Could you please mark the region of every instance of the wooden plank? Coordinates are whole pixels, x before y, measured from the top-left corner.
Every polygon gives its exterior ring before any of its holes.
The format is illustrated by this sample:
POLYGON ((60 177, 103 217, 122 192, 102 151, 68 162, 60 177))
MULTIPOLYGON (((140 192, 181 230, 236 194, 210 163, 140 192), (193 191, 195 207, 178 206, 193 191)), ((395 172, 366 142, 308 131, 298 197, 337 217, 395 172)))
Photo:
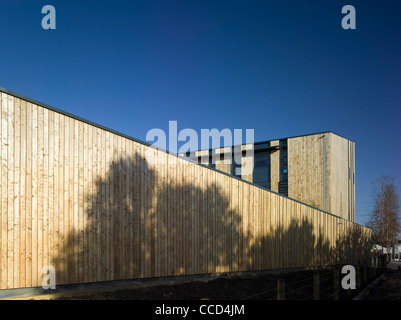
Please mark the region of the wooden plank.
POLYGON ((7 194, 8 198, 7 203, 7 270, 7 288, 13 288, 13 277, 14 275, 13 271, 14 257, 13 250, 14 252, 14 188, 15 184, 14 175, 14 111, 14 100, 12 96, 8 96, 7 100, 8 104, 7 119, 8 130, 7 143, 7 173, 8 187, 7 194))
POLYGON ((113 191, 112 198, 112 217, 113 225, 112 223, 113 235, 112 237, 113 241, 114 252, 112 256, 113 259, 111 267, 112 269, 112 280, 118 280, 118 271, 119 263, 118 265, 119 251, 119 228, 120 224, 119 213, 119 197, 120 193, 119 182, 120 179, 118 167, 119 167, 119 148, 118 143, 119 137, 113 133, 112 137, 113 145, 112 144, 113 154, 112 177, 112 187, 113 191))
POLYGON ((72 242, 71 244, 72 248, 72 254, 71 261, 73 282, 79 282, 79 253, 78 240, 79 236, 78 227, 78 181, 79 161, 79 157, 78 124, 75 119, 71 122, 72 128, 71 127, 72 139, 71 151, 72 167, 72 175, 71 179, 72 183, 72 193, 70 225, 70 230, 72 242))
POLYGON ((37 255, 38 255, 37 264, 37 284, 40 285, 41 275, 41 270, 43 269, 44 255, 44 196, 44 188, 47 181, 47 177, 45 177, 44 162, 44 153, 45 155, 44 146, 44 110, 42 107, 38 107, 38 155, 37 159, 38 169, 38 176, 37 183, 38 181, 37 198, 37 226, 38 230, 37 237, 38 235, 37 242, 38 242, 37 246, 38 250, 37 255))
POLYGON ((127 148, 128 168, 127 177, 128 199, 128 211, 129 215, 128 226, 128 238, 127 249, 128 263, 127 278, 132 279, 134 276, 134 250, 136 249, 134 246, 134 235, 133 231, 134 223, 134 171, 135 165, 134 152, 133 150, 134 144, 127 141, 127 148))
POLYGON ((199 207, 200 187, 199 189, 200 180, 199 182, 201 167, 199 166, 194 166, 193 170, 194 174, 193 173, 192 196, 193 199, 192 204, 192 209, 193 215, 192 226, 193 234, 192 232, 193 252, 192 256, 193 274, 199 274, 200 272, 199 263, 200 265, 199 259, 200 255, 199 234, 199 222, 200 212, 199 207))
POLYGON ((189 169, 187 179, 189 201, 188 206, 188 220, 189 228, 190 234, 189 232, 190 241, 188 250, 189 250, 189 259, 188 274, 194 274, 195 272, 194 258, 195 253, 194 253, 196 246, 194 234, 195 228, 194 224, 195 214, 195 210, 194 203, 195 199, 194 192, 194 174, 196 165, 192 164, 188 166, 189 169))
MULTIPOLYGON (((93 271, 93 242, 92 230, 93 226, 94 206, 94 195, 95 181, 93 175, 93 129, 91 126, 87 126, 85 132, 86 130, 87 150, 86 152, 87 156, 87 191, 86 202, 87 200, 86 209, 86 222, 87 226, 85 230, 87 265, 86 273, 87 281, 90 282, 94 280, 93 271)), ((108 265, 106 262, 104 265, 105 273, 108 269, 108 265)), ((107 225, 107 219, 104 224, 107 225)), ((104 246, 108 246, 107 242, 104 246)))
POLYGON ((278 243, 279 226, 278 221, 278 211, 277 207, 278 197, 272 194, 271 197, 272 212, 271 210, 272 218, 272 253, 273 269, 278 269, 279 266, 278 261, 279 252, 278 243))
POLYGON ((265 196, 266 192, 265 190, 261 190, 260 193, 260 206, 261 210, 260 215, 260 233, 261 243, 260 241, 261 249, 260 247, 261 253, 261 263, 260 261, 261 266, 261 270, 265 270, 267 265, 267 257, 266 253, 268 249, 266 245, 267 239, 267 219, 266 204, 266 200, 265 196))
MULTIPOLYGON (((101 231, 100 227, 102 215, 103 210, 101 200, 101 190, 102 186, 101 173, 101 145, 100 128, 95 128, 92 133, 93 147, 92 151, 93 157, 92 161, 93 161, 92 171, 94 184, 92 188, 93 195, 93 199, 94 212, 92 222, 92 235, 93 257, 93 264, 92 268, 93 276, 96 280, 101 277, 101 272, 99 268, 99 265, 101 261, 101 242, 100 235, 101 231)), ((114 250, 113 257, 116 257, 115 250, 115 245, 113 245, 112 250, 114 250)), ((112 225, 114 226, 118 223, 118 219, 115 219, 115 223, 112 225)), ((110 278, 115 281, 115 274, 110 278)), ((113 214, 118 215, 114 211, 113 214)), ((115 205, 113 209, 115 211, 115 205)))
POLYGON ((122 273, 120 277, 123 279, 127 279, 128 275, 129 259, 129 252, 127 251, 129 238, 129 184, 128 179, 129 181, 128 173, 129 175, 129 165, 127 141, 125 138, 122 138, 121 144, 122 152, 122 165, 123 163, 122 172, 122 213, 123 217, 122 226, 122 273))
POLYGON ((210 260, 211 268, 211 272, 216 273, 218 269, 219 260, 218 262, 220 252, 218 246, 218 241, 219 237, 218 230, 218 224, 221 217, 221 213, 218 206, 220 199, 217 186, 218 184, 217 179, 220 174, 215 171, 210 171, 211 179, 209 188, 211 192, 210 197, 210 206, 211 222, 210 231, 212 235, 210 238, 211 246, 209 247, 211 251, 210 260))
POLYGON ((249 220, 249 202, 250 197, 249 193, 250 185, 248 184, 244 184, 243 187, 243 204, 242 202, 243 208, 243 257, 244 271, 246 270, 250 270, 250 244, 249 237, 250 239, 249 220))
POLYGON ((298 202, 292 201, 291 200, 293 207, 294 227, 296 231, 294 239, 294 252, 295 250, 294 261, 295 267, 299 265, 302 265, 300 243, 301 237, 300 237, 302 225, 302 220, 300 214, 300 205, 298 202))
POLYGON ((57 198, 57 194, 55 191, 55 182, 54 178, 55 174, 55 161, 56 157, 55 152, 55 113, 51 111, 48 114, 48 154, 48 178, 49 176, 48 185, 48 214, 47 218, 48 232, 48 251, 47 256, 46 265, 53 265, 53 258, 55 255, 55 224, 54 226, 56 220, 54 206, 55 208, 55 201, 57 198))
POLYGON ((153 158, 154 180, 154 187, 152 199, 154 208, 154 243, 153 250, 154 252, 152 257, 153 261, 153 273, 156 277, 160 275, 160 264, 161 266, 160 259, 161 255, 160 248, 160 244, 161 228, 160 224, 161 218, 160 213, 161 215, 161 202, 159 198, 162 192, 162 187, 161 182, 159 178, 161 174, 160 168, 162 164, 160 162, 160 156, 158 151, 154 150, 153 158))
POLYGON ((232 216, 233 214, 232 237, 232 250, 233 254, 232 261, 232 271, 237 273, 240 269, 240 264, 239 260, 240 252, 239 244, 240 240, 240 233, 241 217, 239 207, 240 209, 239 202, 239 186, 240 182, 234 178, 233 183, 233 191, 232 195, 233 207, 233 211, 232 216))
POLYGON ((7 213, 8 207, 7 203, 8 199, 7 197, 8 191, 8 174, 7 176, 8 168, 8 159, 7 155, 8 147, 7 149, 8 139, 8 102, 7 95, 1 92, 1 174, 1 192, 0 197, 1 201, 0 205, 1 217, 1 250, 0 257, 1 264, 0 277, 1 281, 0 286, 1 289, 7 289, 7 234, 7 213))
POLYGON ((140 184, 140 162, 139 164, 140 158, 140 144, 135 145, 134 154, 134 159, 135 163, 133 175, 134 180, 133 195, 134 199, 133 208, 134 212, 133 225, 134 244, 133 245, 134 249, 134 253, 133 260, 134 264, 133 271, 134 277, 140 277, 140 265, 141 247, 140 224, 140 220, 141 216, 140 214, 141 210, 140 184))
POLYGON ((182 246, 181 250, 182 254, 180 275, 187 275, 188 256, 187 249, 188 237, 187 212, 188 212, 187 205, 187 182, 186 184, 187 176, 187 162, 181 159, 178 159, 180 163, 181 171, 181 191, 182 195, 181 216, 181 242, 182 240, 181 246, 182 246))
POLYGON ((140 158, 141 168, 141 230, 141 277, 147 277, 149 257, 149 253, 148 248, 149 244, 148 215, 149 210, 148 195, 149 189, 147 177, 149 170, 146 159, 147 148, 141 148, 140 158))
POLYGON ((20 245, 21 247, 20 241, 21 237, 20 230, 21 221, 20 220, 20 215, 21 209, 20 204, 20 182, 21 160, 20 156, 21 144, 21 134, 20 130, 21 126, 21 100, 15 97, 14 102, 14 114, 13 121, 14 137, 13 141, 14 155, 14 165, 13 169, 14 173, 13 204, 14 215, 13 216, 13 252, 12 250, 13 258, 13 279, 12 288, 20 288, 20 256, 21 252, 20 245))
POLYGON ((297 202, 298 203, 295 203, 296 207, 297 217, 298 222, 297 251, 297 256, 298 264, 302 266, 306 266, 304 250, 304 231, 306 227, 306 222, 304 213, 303 208, 304 210, 304 206, 297 202))
MULTIPOLYGON (((77 137, 78 141, 77 145, 78 151, 78 161, 77 165, 78 177, 78 196, 77 200, 78 204, 77 219, 78 241, 78 268, 79 282, 81 283, 85 282, 84 254, 84 171, 85 167, 84 150, 84 138, 85 140, 83 122, 77 122, 77 130, 78 134, 77 137)), ((100 275, 97 279, 101 279, 100 275)), ((99 269, 101 264, 99 263, 99 269)))
POLYGON ((253 187, 254 193, 254 199, 253 220, 253 224, 254 232, 253 230, 254 240, 254 266, 254 270, 260 270, 260 234, 259 229, 260 225, 259 221, 260 207, 259 209, 260 202, 259 198, 260 194, 259 193, 260 189, 256 187, 253 187))
MULTIPOLYGON (((91 173, 89 169, 89 146, 91 143, 89 140, 89 132, 91 129, 88 124, 84 124, 83 127, 83 160, 83 185, 84 193, 82 201, 83 201, 83 246, 82 250, 83 260, 83 270, 84 268, 83 281, 88 283, 90 280, 89 267, 90 269, 90 259, 89 236, 88 231, 90 227, 90 209, 91 191, 89 188, 89 181, 91 173)), ((101 265, 105 266, 105 262, 103 260, 101 265)), ((102 277, 102 280, 105 281, 105 277, 102 277)), ((104 266, 102 270, 105 270, 104 266)))
POLYGON ((146 195, 147 190, 146 187, 146 182, 145 177, 147 173, 146 163, 144 157, 144 152, 142 146, 139 151, 140 179, 140 186, 141 190, 140 207, 140 236, 141 234, 140 243, 141 250, 140 263, 141 267, 140 268, 140 275, 142 278, 146 276, 146 267, 147 251, 146 235, 147 237, 146 230, 146 195))
POLYGON ((116 186, 116 232, 116 247, 117 251, 115 257, 116 257, 115 261, 116 267, 115 279, 120 279, 120 275, 122 274, 122 263, 123 229, 123 223, 122 200, 123 202, 122 195, 123 192, 122 187, 123 178, 122 175, 122 164, 123 158, 121 157, 122 151, 122 138, 116 135, 115 139, 117 153, 115 158, 116 164, 117 177, 116 186))
POLYGON ((64 279, 65 283, 72 283, 71 274, 72 276, 71 257, 72 257, 71 250, 72 245, 71 242, 71 229, 70 222, 72 217, 70 207, 71 209, 72 187, 72 174, 71 169, 73 166, 73 160, 71 157, 71 147, 73 140, 71 130, 72 132, 71 119, 65 117, 64 121, 65 131, 64 144, 65 142, 64 158, 65 156, 64 177, 64 189, 65 193, 64 204, 64 258, 65 262, 64 263, 65 266, 64 271, 64 279))
POLYGON ((26 204, 26 255, 25 278, 25 283, 26 287, 32 286, 32 223, 32 160, 32 132, 33 134, 32 125, 32 106, 31 102, 26 104, 27 109, 26 114, 26 185, 26 198, 25 196, 26 204))
POLYGON ((225 231, 226 241, 226 269, 228 272, 232 272, 232 252, 233 254, 232 245, 232 233, 231 231, 233 227, 232 206, 232 180, 229 176, 225 176, 225 182, 226 186, 225 193, 225 200, 227 204, 226 213, 227 218, 226 223, 225 231))
POLYGON ((184 242, 183 233, 182 216, 183 212, 182 209, 183 199, 182 176, 182 159, 176 158, 176 206, 176 236, 175 240, 176 250, 176 264, 175 268, 176 272, 176 275, 182 275, 183 271, 182 269, 183 263, 183 240, 184 242))
POLYGON ((285 239, 286 234, 285 233, 285 209, 286 211, 285 202, 285 198, 280 196, 279 199, 279 206, 280 226, 280 234, 279 238, 280 246, 280 268, 285 268, 286 252, 287 251, 285 239))
POLYGON ((216 249, 215 242, 215 228, 214 228, 216 221, 215 222, 216 216, 215 200, 216 196, 215 193, 216 191, 214 186, 215 184, 215 177, 213 174, 214 172, 210 170, 207 171, 209 185, 207 189, 207 228, 208 230, 207 245, 209 249, 208 254, 207 260, 208 260, 207 272, 211 273, 215 272, 216 260, 215 261, 216 256, 215 249, 216 249))
POLYGON ((207 257, 208 249, 207 251, 208 244, 207 239, 208 241, 208 232, 209 232, 207 223, 208 213, 207 209, 208 197, 207 191, 209 186, 208 185, 208 181, 209 177, 208 174, 208 170, 202 167, 202 224, 202 273, 207 273, 208 267, 208 255, 207 257))
POLYGON ((184 189, 185 195, 185 212, 184 216, 185 220, 185 227, 184 225, 187 240, 185 244, 185 252, 184 250, 185 258, 185 264, 184 269, 186 275, 192 274, 192 214, 192 171, 193 165, 186 162, 184 168, 184 182, 185 191, 184 189))
POLYGON ((256 220, 257 228, 257 254, 256 258, 257 270, 262 270, 262 257, 263 253, 262 252, 263 230, 263 203, 262 194, 263 190, 258 188, 257 191, 257 216, 256 220))
MULTIPOLYGON (((49 109, 43 109, 43 135, 42 139, 43 153, 43 184, 42 188, 43 206, 42 210, 43 212, 42 223, 43 245, 43 249, 42 268, 46 266, 49 265, 49 187, 50 183, 49 178, 49 109)), ((43 277, 42 270, 41 268, 39 276, 41 280, 43 277)))
POLYGON ((159 185, 156 199, 157 197, 159 212, 158 227, 159 233, 158 238, 159 256, 160 256, 159 263, 159 272, 160 276, 166 276, 168 273, 167 267, 168 251, 167 241, 168 229, 167 222, 168 224, 168 207, 166 206, 168 199, 167 189, 168 185, 167 178, 167 155, 161 151, 159 154, 159 185))
POLYGON ((270 252, 271 248, 270 243, 270 215, 269 211, 270 209, 269 196, 268 198, 269 193, 265 191, 262 191, 263 213, 263 231, 262 254, 262 266, 263 270, 266 270, 270 268, 270 252))
POLYGON ((32 279, 31 286, 38 286, 38 241, 38 199, 38 161, 37 157, 38 153, 38 107, 32 104, 32 191, 31 195, 32 201, 32 217, 31 215, 32 226, 31 230, 32 230, 32 260, 31 279, 32 279))
MULTIPOLYGON (((27 142, 26 132, 27 124, 26 122, 27 118, 27 102, 21 99, 20 112, 20 137, 21 141, 20 146, 20 187, 19 191, 20 207, 19 213, 20 219, 20 243, 19 266, 19 287, 26 287, 26 260, 27 258, 26 254, 27 250, 26 245, 27 222, 26 195, 26 171, 27 162, 26 158, 27 142)), ((1 134, 1 119, 0 121, 0 136, 1 134)), ((0 146, 1 144, 1 135, 0 137, 0 146)), ((1 171, 1 162, 0 164, 0 173, 1 171)), ((0 108, 0 115, 1 113, 1 106, 0 108)), ((1 97, 0 99, 0 105, 1 103, 1 97)), ((1 218, 1 212, 0 214, 0 220, 1 218)), ((0 175, 1 178, 1 172, 0 175)))
POLYGON ((285 215, 286 219, 286 223, 287 245, 287 256, 288 262, 287 260, 287 265, 290 269, 295 267, 293 263, 296 251, 294 250, 295 245, 295 236, 296 232, 294 224, 295 223, 293 208, 293 201, 288 199, 286 199, 287 210, 285 215))
POLYGON ((148 179, 150 180, 148 197, 149 205, 150 206, 148 216, 149 214, 149 242, 150 246, 149 271, 150 276, 154 277, 156 273, 155 270, 155 248, 156 234, 155 230, 156 226, 155 212, 156 202, 155 192, 156 188, 156 175, 155 177, 156 171, 155 164, 156 150, 152 148, 147 148, 149 152, 148 153, 148 164, 150 168, 150 175, 148 179))
POLYGON ((54 266, 57 271, 56 274, 56 283, 64 283, 65 266, 64 253, 65 249, 64 226, 64 217, 65 185, 64 183, 65 179, 64 173, 65 163, 65 149, 64 145, 65 141, 65 117, 59 114, 58 119, 58 156, 59 154, 58 163, 58 209, 57 213, 58 219, 58 235, 57 239, 58 253, 56 258, 55 256, 54 266))
POLYGON ((180 221, 180 232, 181 238, 180 236, 181 254, 182 256, 180 260, 181 261, 180 266, 180 275, 184 275, 186 270, 187 261, 186 250, 186 244, 188 237, 187 231, 188 231, 186 215, 187 213, 187 200, 186 172, 187 162, 179 158, 178 160, 180 165, 180 176, 179 180, 180 186, 180 194, 181 192, 180 198, 182 202, 180 206, 180 215, 179 213, 180 221))
MULTIPOLYGON (((105 152, 105 157, 104 161, 105 165, 105 173, 104 182, 105 196, 106 198, 104 204, 105 209, 104 210, 105 237, 105 243, 104 245, 107 250, 105 250, 104 278, 107 281, 111 279, 110 271, 111 259, 111 228, 112 224, 111 215, 111 206, 110 202, 111 196, 111 182, 110 184, 111 178, 110 174, 111 166, 111 136, 110 132, 105 131, 105 147, 104 145, 105 152)), ((89 166, 91 166, 91 146, 89 146, 89 166)), ((89 132, 89 141, 91 138, 91 132, 89 132)), ((89 184, 91 180, 93 177, 89 177, 89 184)))
POLYGON ((287 223, 288 212, 287 199, 283 197, 281 197, 281 202, 282 200, 281 207, 282 227, 282 241, 283 245, 282 258, 282 265, 284 268, 288 268, 288 260, 289 262, 288 255, 289 248, 288 237, 289 237, 288 230, 288 221, 287 223))
POLYGON ((216 272, 223 272, 223 260, 224 262, 223 256, 225 252, 223 245, 224 237, 225 210, 224 203, 224 196, 223 175, 217 172, 216 179, 217 192, 216 196, 218 198, 216 199, 217 219, 216 232, 217 230, 216 239, 216 251, 217 261, 215 262, 216 266, 216 272))
POLYGON ((199 266, 198 272, 200 273, 204 273, 204 261, 203 257, 205 248, 203 245, 203 231, 204 225, 203 216, 204 214, 203 209, 203 205, 204 201, 203 196, 204 191, 203 189, 204 183, 204 179, 203 175, 205 170, 201 167, 199 167, 198 178, 199 176, 199 188, 198 213, 198 222, 197 220, 198 226, 198 268, 199 266))

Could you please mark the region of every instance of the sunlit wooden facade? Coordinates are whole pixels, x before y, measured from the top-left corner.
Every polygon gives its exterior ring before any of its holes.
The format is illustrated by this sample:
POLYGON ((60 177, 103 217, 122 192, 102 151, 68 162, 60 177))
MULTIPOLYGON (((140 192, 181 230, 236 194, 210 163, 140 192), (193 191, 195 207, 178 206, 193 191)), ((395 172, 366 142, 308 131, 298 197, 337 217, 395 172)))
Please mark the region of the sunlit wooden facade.
POLYGON ((56 272, 57 285, 155 277, 263 270, 357 263, 366 257, 371 230, 352 222, 221 172, 153 148, 139 141, 5 89, 0 90, 0 289, 41 287, 44 266, 52 265, 56 272))

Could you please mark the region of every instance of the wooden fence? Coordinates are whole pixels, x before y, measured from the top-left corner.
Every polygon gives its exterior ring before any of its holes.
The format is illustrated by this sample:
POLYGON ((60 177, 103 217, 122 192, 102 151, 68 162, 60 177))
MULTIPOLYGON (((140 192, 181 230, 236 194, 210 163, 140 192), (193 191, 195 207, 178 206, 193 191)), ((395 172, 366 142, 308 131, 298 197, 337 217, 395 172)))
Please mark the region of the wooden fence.
POLYGON ((43 266, 54 265, 57 285, 124 279, 318 266, 345 263, 353 264, 362 259, 368 251, 369 229, 219 172, 160 151, 116 133, 6 91, 1 93, 0 149, 0 222, 0 289, 41 286, 43 266))

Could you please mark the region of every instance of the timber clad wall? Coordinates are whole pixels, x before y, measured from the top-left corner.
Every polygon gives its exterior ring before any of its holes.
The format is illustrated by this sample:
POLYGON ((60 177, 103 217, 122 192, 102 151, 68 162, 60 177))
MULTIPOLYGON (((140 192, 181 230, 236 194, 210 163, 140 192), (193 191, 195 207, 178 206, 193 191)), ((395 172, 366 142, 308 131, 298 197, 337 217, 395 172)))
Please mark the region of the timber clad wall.
POLYGON ((46 265, 55 266, 57 285, 123 279, 301 267, 353 263, 362 260, 368 249, 369 229, 205 167, 152 148, 107 130, 39 105, 10 93, 0 92, 0 161, 0 224, 0 289, 42 286, 42 268, 46 265))
POLYGON ((319 208, 351 221, 355 222, 355 186, 354 181, 355 173, 354 142, 330 132, 318 134, 292 138, 288 139, 288 182, 289 188, 288 193, 290 197, 307 203, 312 202, 316 203, 319 208))

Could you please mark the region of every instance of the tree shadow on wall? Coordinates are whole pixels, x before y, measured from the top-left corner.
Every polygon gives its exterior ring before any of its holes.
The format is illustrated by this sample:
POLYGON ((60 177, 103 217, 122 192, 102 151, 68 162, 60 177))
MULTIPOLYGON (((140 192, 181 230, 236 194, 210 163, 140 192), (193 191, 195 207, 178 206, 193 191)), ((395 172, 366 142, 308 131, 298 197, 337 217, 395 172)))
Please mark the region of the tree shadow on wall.
MULTIPOLYGON (((313 225, 306 220, 292 220, 287 228, 277 228, 264 234, 256 235, 244 225, 244 220, 240 211, 232 206, 231 199, 221 185, 213 182, 201 188, 200 176, 185 175, 174 166, 161 164, 157 167, 150 165, 144 157, 137 153, 133 156, 122 158, 111 163, 104 178, 100 177, 87 183, 88 189, 82 203, 77 208, 82 207, 82 213, 78 210, 63 213, 71 223, 65 237, 60 236, 58 252, 52 260, 52 265, 56 268, 57 284, 81 283, 127 279, 212 273, 285 268, 326 264, 331 261, 336 262, 338 253, 325 238, 315 236, 313 225)), ((349 248, 349 239, 342 239, 339 248, 349 248)), ((259 222, 265 224, 268 231, 270 222, 266 221, 259 222)))
POLYGON ((266 263, 262 264, 261 269, 275 269, 296 268, 319 267, 349 264, 355 265, 365 262, 368 258, 369 253, 368 242, 364 241, 366 238, 361 226, 353 225, 344 233, 337 232, 345 221, 340 219, 333 227, 338 229, 336 233, 330 232, 326 226, 317 227, 305 217, 299 220, 292 218, 286 227, 281 225, 258 239, 249 251, 260 254, 266 263))
POLYGON ((220 187, 215 184, 202 188, 192 183, 192 177, 185 179, 178 172, 174 178, 166 169, 161 177, 138 152, 132 157, 121 158, 111 163, 104 179, 99 178, 87 185, 94 188, 87 191, 82 206, 84 210, 82 215, 77 211, 64 212, 64 218, 72 222, 64 238, 60 232, 59 252, 52 258, 52 264, 56 267, 57 284, 76 283, 190 274, 212 273, 227 269, 230 263, 232 237, 238 237, 241 218, 235 210, 231 210, 228 198, 224 196, 220 187))

